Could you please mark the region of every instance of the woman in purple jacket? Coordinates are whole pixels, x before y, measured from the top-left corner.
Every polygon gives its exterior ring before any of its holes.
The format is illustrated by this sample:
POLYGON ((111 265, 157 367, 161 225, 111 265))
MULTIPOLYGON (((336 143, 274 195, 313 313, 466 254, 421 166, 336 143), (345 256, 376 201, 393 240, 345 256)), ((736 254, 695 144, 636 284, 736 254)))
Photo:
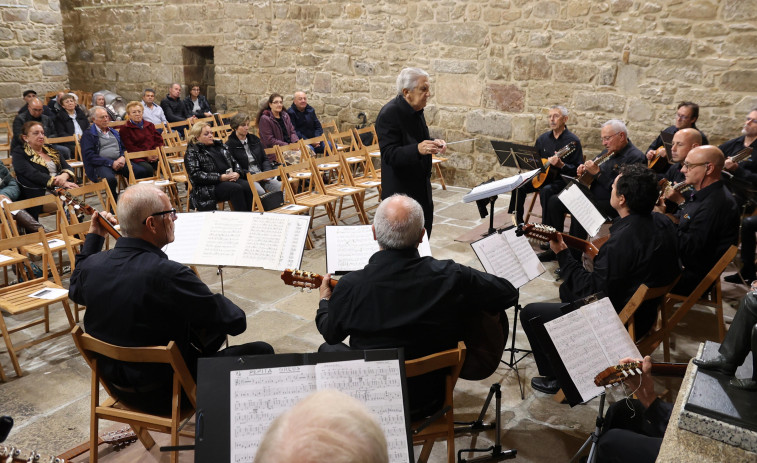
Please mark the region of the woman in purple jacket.
POLYGON ((270 148, 277 144, 282 146, 297 142, 299 140, 294 127, 287 112, 283 110, 283 98, 280 94, 274 93, 269 98, 258 113, 257 121, 260 137, 264 148, 270 148))

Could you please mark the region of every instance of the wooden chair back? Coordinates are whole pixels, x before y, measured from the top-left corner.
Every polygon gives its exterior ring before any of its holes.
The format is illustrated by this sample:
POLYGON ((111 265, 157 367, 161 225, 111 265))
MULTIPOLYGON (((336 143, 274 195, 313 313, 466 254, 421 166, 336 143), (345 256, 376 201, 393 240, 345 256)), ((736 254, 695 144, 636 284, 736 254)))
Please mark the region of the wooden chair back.
MULTIPOLYGON (((101 419, 129 424, 136 431, 151 430, 171 435, 171 446, 179 445, 180 425, 182 420, 194 413, 196 405, 196 385, 176 344, 173 340, 166 346, 136 347, 121 347, 101 341, 83 332, 81 327, 77 326, 71 331, 75 344, 92 371, 91 384, 91 396, 90 449, 98 449, 98 423, 101 419), (126 406, 117 400, 117 394, 101 377, 97 362, 103 357, 124 362, 167 364, 173 371, 173 395, 170 415, 156 415, 143 412, 126 406), (182 390, 193 407, 188 410, 181 410, 182 390), (110 397, 101 403, 100 398, 100 385, 104 388, 110 397)), ((154 446, 154 440, 145 432, 136 432, 146 449, 154 446)), ((178 451, 172 451, 171 463, 178 463, 178 451)), ((97 450, 90 453, 90 461, 97 461, 97 450)))
POLYGON ((375 130, 375 125, 371 125, 360 129, 353 128, 355 138, 357 142, 359 147, 365 147, 369 152, 379 150, 378 138, 377 134, 375 130), (368 144, 364 142, 362 136, 365 134, 370 134, 371 140, 368 144))
POLYGON ((0 123, 0 151, 4 151, 7 152, 7 157, 10 157, 10 145, 13 137, 12 128, 10 123, 6 121, 0 123))
POLYGON ((422 444, 422 450, 417 462, 426 462, 429 456, 434 443, 438 439, 446 439, 447 447, 448 463, 455 463, 454 430, 454 413, 453 392, 466 356, 466 348, 464 343, 460 341, 457 348, 448 350, 405 362, 405 368, 407 379, 440 370, 446 370, 445 381, 445 396, 443 408, 445 412, 435 420, 428 424, 426 420, 417 421, 411 424, 411 429, 416 430, 422 425, 428 425, 417 433, 413 431, 413 445, 422 444))
POLYGON ((355 151, 358 147, 354 134, 352 130, 348 130, 343 132, 329 133, 327 136, 330 141, 334 151, 341 151, 350 152, 355 151))
POLYGON ((225 143, 227 142, 230 134, 231 134, 232 130, 230 125, 226 124, 227 125, 216 126, 212 126, 213 138, 219 139, 225 143))
POLYGON ((167 123, 167 129, 171 131, 175 131, 180 133, 184 133, 190 129, 191 129, 190 122, 188 119, 183 121, 171 122, 167 123))
POLYGON ((321 123, 324 134, 326 135, 330 133, 335 133, 339 132, 339 130, 337 124, 335 120, 330 120, 332 121, 326 122, 321 123))
MULTIPOLYGON (((644 302, 660 299, 657 309, 658 319, 658 326, 653 326, 647 336, 658 330, 663 329, 666 324, 664 318, 660 317, 662 305, 664 304, 665 298, 681 277, 677 277, 667 285, 656 287, 649 287, 645 284, 640 285, 621 311, 619 315, 620 320, 626 327, 631 338, 637 343, 635 317, 636 312, 644 302)), ((643 347, 647 350, 640 353, 644 356, 649 355, 658 347, 659 343, 655 345, 647 345, 643 347)), ((666 361, 669 361, 669 347, 666 339, 662 339, 666 352, 666 361)))
MULTIPOLYGON (((323 153, 320 156, 326 155, 324 156, 332 155, 333 153, 332 147, 326 135, 322 133, 322 135, 315 137, 307 139, 300 139, 299 142, 303 145, 307 146, 311 146, 315 144, 323 143, 324 149, 323 153)), ((319 156, 317 153, 316 156, 319 156)))
POLYGON ((215 115, 217 119, 217 124, 214 125, 225 125, 229 123, 232 117, 234 117, 239 112, 235 111, 234 112, 222 113, 218 113, 215 115))

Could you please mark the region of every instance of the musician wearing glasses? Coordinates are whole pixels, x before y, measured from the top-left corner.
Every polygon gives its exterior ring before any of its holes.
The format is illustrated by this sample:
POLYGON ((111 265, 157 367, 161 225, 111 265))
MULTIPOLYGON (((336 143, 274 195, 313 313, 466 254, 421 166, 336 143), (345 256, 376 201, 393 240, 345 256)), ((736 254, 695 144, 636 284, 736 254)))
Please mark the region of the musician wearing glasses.
MULTIPOLYGON (((557 255, 563 280, 559 290, 561 303, 533 303, 525 306, 522 313, 523 327, 528 337, 540 375, 531 380, 532 389, 553 395, 560 387, 548 359, 540 348, 529 320, 539 316, 545 323, 562 315, 562 309, 569 303, 599 292, 609 297, 616 311, 620 312, 642 282, 650 287, 668 285, 680 272, 675 226, 665 216, 652 212, 658 197, 657 178, 653 171, 643 165, 633 164, 624 166, 612 185, 610 204, 618 214, 610 229, 610 238, 600 249, 594 260, 593 272, 584 269, 582 262, 573 257, 559 234, 558 239, 550 241, 550 246, 557 255)), ((643 336, 654 323, 657 317, 657 300, 642 304, 635 314, 636 332, 639 337, 643 336)))
POLYGON ((721 180, 721 174, 725 161, 722 151, 711 144, 692 148, 683 164, 682 171, 688 184, 694 188, 694 192, 676 214, 674 220, 678 220, 678 229, 679 251, 684 269, 681 279, 673 290, 677 294, 689 294, 730 246, 737 243, 739 213, 735 200, 721 180))
MULTIPOLYGON (((693 102, 687 101, 679 103, 674 121, 674 125, 668 127, 662 131, 673 135, 681 129, 690 128, 697 130, 696 123, 699 113, 699 105, 693 102)), ((656 155, 656 150, 664 145, 660 135, 649 145, 646 155, 647 160, 652 160, 656 155)), ((660 156, 659 161, 654 164, 653 168, 656 172, 663 173, 669 166, 669 162, 667 158, 667 153, 663 152, 660 156)), ((702 144, 708 144, 707 137, 699 130, 702 138, 702 144)))
MULTIPOLYGON (((635 147, 628 137, 628 131, 625 124, 621 120, 612 119, 603 124, 600 131, 602 143, 605 148, 594 160, 590 160, 578 166, 576 172, 577 176, 591 179, 590 190, 596 205, 600 212, 606 217, 612 218, 616 217, 617 213, 610 203, 612 186, 621 166, 629 164, 644 163, 644 155, 639 149, 635 147), (600 164, 599 159, 605 159, 600 164)), ((543 223, 561 231, 563 230, 564 217, 568 210, 555 194, 550 198, 543 223)), ((576 220, 571 220, 569 235, 584 239, 589 235, 576 220)), ((555 254, 551 249, 538 255, 541 261, 550 261, 555 259, 555 254)), ((580 253, 572 249, 575 258, 580 258, 580 253)))
POLYGON ((719 146, 726 159, 724 168, 738 178, 743 179, 753 185, 757 185, 757 106, 750 111, 745 120, 741 136, 728 141, 719 146), (741 153, 745 155, 744 148, 751 148, 753 151, 740 162, 735 162, 731 158, 741 153))
POLYGON ((702 144, 701 134, 697 129, 687 128, 678 131, 673 137, 671 151, 671 159, 672 163, 662 178, 669 182, 669 186, 664 187, 662 191, 666 212, 671 213, 675 213, 685 202, 691 187, 685 183, 685 176, 682 171, 683 165, 690 150, 702 144))
MULTIPOLYGON (((85 331, 97 339, 120 346, 142 346, 167 345, 171 340, 176 342, 192 375, 196 377, 197 360, 200 356, 273 354, 271 346, 263 342, 248 343, 217 351, 227 335, 239 335, 247 329, 245 312, 224 296, 212 293, 190 268, 168 259, 162 249, 174 240, 174 225, 177 215, 165 193, 151 185, 139 184, 127 188, 121 196, 117 210, 123 236, 118 239, 113 249, 101 252, 106 231, 93 219, 71 278, 69 293, 71 299, 88 307, 83 319, 85 331)), ((172 388, 172 369, 156 364, 129 364, 102 358, 98 365, 120 400, 129 405, 148 412, 160 412, 169 407, 172 388)), ((106 212, 104 217, 115 224, 115 219, 106 212)))
POLYGON ((542 216, 546 216, 549 198, 558 193, 565 187, 565 183, 559 174, 575 176, 577 167, 583 160, 583 154, 580 139, 566 127, 569 111, 563 106, 552 106, 549 110, 548 115, 549 131, 545 132, 538 137, 534 145, 543 161, 547 161, 545 166, 549 166, 549 171, 542 184, 530 182, 519 189, 518 194, 512 193, 508 213, 515 212, 517 224, 523 223, 524 206, 527 194, 538 190, 542 211, 542 216), (555 154, 570 143, 574 143, 575 149, 562 157, 555 154))

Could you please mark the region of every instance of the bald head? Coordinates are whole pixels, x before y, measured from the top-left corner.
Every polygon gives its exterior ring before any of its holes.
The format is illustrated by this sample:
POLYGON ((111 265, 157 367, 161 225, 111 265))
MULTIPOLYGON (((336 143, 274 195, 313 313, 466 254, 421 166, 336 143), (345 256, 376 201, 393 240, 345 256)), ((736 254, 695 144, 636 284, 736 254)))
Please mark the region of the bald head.
POLYGON ((682 162, 686 159, 688 154, 691 149, 697 146, 700 146, 702 142, 702 138, 701 134, 697 129, 689 128, 678 130, 675 134, 672 141, 671 153, 673 162, 682 162))
POLYGON ((424 231, 424 216, 422 208, 418 202, 406 195, 396 194, 381 202, 375 214, 373 228, 375 237, 381 249, 407 249, 416 247, 422 239, 424 231))
POLYGON ((35 97, 36 98, 31 99, 28 104, 28 108, 29 112, 33 117, 38 118, 43 114, 43 105, 40 99, 35 97))
POLYGON ((691 154, 696 153, 701 160, 698 162, 707 162, 713 164, 718 170, 717 174, 718 178, 724 165, 725 159, 723 152, 718 147, 711 145, 705 145, 694 148, 690 153, 691 154))
POLYGON ((305 111, 308 104, 307 96, 305 92, 299 91, 294 93, 293 102, 296 108, 300 111, 305 111))
POLYGON ((721 150, 715 146, 709 145, 694 147, 688 154, 687 159, 682 170, 686 178, 686 183, 693 186, 698 191, 720 180, 725 160, 724 156, 721 150))

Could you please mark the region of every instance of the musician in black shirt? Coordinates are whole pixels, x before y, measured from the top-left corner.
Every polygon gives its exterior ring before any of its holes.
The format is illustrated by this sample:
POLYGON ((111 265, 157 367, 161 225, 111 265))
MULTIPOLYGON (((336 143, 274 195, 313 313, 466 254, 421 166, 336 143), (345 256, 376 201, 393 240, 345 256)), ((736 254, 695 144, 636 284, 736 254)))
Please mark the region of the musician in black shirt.
POLYGON ((565 187, 565 182, 559 175, 575 176, 578 165, 583 162, 583 154, 580 139, 566 127, 568 116, 568 110, 563 106, 552 106, 548 114, 550 130, 544 133, 537 138, 534 146, 538 151, 542 160, 547 162, 544 167, 549 166, 549 175, 542 186, 536 187, 530 182, 512 193, 508 213, 516 212, 516 223, 521 224, 524 218, 524 207, 526 196, 530 193, 538 190, 542 209, 542 217, 546 217, 546 213, 549 198, 558 193, 565 187), (575 143, 575 149, 561 158, 554 154, 571 142, 575 143))
MULTIPOLYGON (((699 107, 696 103, 686 101, 679 103, 677 108, 677 112, 674 125, 668 127, 662 131, 673 135, 678 131, 687 128, 691 128, 699 131, 702 138, 702 144, 708 144, 707 137, 700 131, 697 128, 695 124, 698 119, 699 111, 699 107)), ((660 147, 664 145, 662 139, 659 135, 650 145, 646 154, 646 159, 651 160, 655 155, 655 151, 660 147)), ((661 158, 656 162, 652 168, 659 173, 664 172, 669 165, 666 154, 662 154, 661 158)))

